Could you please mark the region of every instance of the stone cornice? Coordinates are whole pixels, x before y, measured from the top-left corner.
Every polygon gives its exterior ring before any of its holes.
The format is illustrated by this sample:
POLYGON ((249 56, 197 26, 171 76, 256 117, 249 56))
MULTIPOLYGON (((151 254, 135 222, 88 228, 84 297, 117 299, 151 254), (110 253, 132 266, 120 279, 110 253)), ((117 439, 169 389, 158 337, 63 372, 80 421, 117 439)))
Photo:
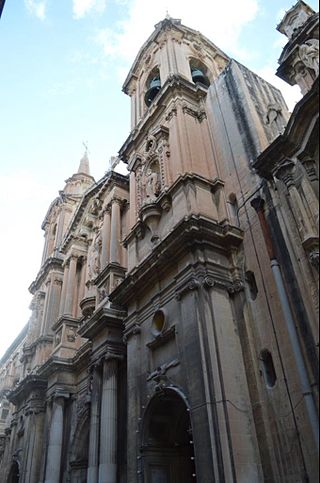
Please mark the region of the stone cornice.
POLYGON ((101 271, 94 281, 95 285, 99 287, 101 287, 106 281, 111 273, 117 274, 118 275, 124 277, 126 272, 126 268, 116 263, 111 262, 101 271))
POLYGON ((119 186, 127 190, 129 182, 128 177, 120 174, 113 171, 110 171, 103 177, 93 186, 85 192, 79 205, 76 210, 70 223, 64 239, 61 244, 60 251, 63 253, 65 253, 70 243, 73 239, 73 235, 85 211, 88 204, 92 198, 96 195, 101 195, 112 185, 119 186))
MULTIPOLYGON (((187 185, 189 183, 196 183, 199 185, 210 186, 211 192, 214 193, 224 186, 224 183, 221 179, 217 178, 210 180, 200 175, 193 173, 185 173, 177 178, 171 186, 165 189, 153 203, 142 208, 139 215, 143 215, 143 211, 148 209, 148 206, 158 209, 160 215, 162 211, 168 211, 171 205, 171 201, 174 197, 176 192, 183 186, 187 185)), ((139 216, 137 223, 133 227, 125 239, 121 240, 126 248, 134 237, 139 238, 143 237, 145 230, 145 225, 143 222, 143 217, 139 216)))
POLYGON ((228 225, 223 226, 212 220, 198 215, 191 215, 178 222, 175 227, 153 250, 148 257, 141 262, 140 265, 127 274, 125 279, 109 296, 110 300, 120 306, 124 306, 135 296, 137 292, 143 290, 157 279, 159 271, 164 271, 169 268, 173 260, 175 261, 189 252, 191 248, 207 245, 213 247, 221 252, 228 253, 232 248, 237 247, 243 242, 243 233, 239 228, 228 225))
POLYGON ((38 369, 38 374, 43 377, 48 378, 55 373, 60 373, 67 372, 71 373, 75 371, 74 370, 73 358, 63 358, 52 356, 38 369))
POLYGON ((142 64, 142 59, 146 52, 150 47, 156 41, 158 37, 164 30, 169 29, 173 29, 184 34, 190 34, 195 36, 196 39, 199 35, 204 44, 214 51, 216 55, 220 55, 222 57, 226 60, 229 60, 229 58, 225 53, 206 37, 200 33, 192 29, 181 24, 181 20, 172 18, 165 18, 164 20, 156 24, 155 30, 143 45, 137 55, 122 88, 124 93, 128 94, 129 88, 132 78, 137 79, 136 73, 137 67, 142 64))
POLYGON ((147 132, 155 126, 156 122, 161 115, 166 110, 170 100, 178 95, 183 101, 182 109, 186 107, 186 100, 198 101, 207 95, 208 88, 202 85, 193 83, 178 75, 171 75, 165 83, 154 101, 143 117, 129 136, 119 151, 119 157, 126 163, 136 144, 141 142, 147 132))
POLYGON ((49 257, 41 268, 34 282, 30 285, 29 290, 33 296, 37 290, 39 290, 46 277, 51 270, 60 270, 62 275, 63 271, 62 267, 63 265, 63 258, 51 257, 50 258, 49 257))
POLYGON ((27 376, 19 383, 17 387, 10 392, 7 397, 9 401, 16 405, 25 399, 32 390, 36 389, 40 389, 45 390, 47 387, 47 379, 37 375, 31 375, 27 376))
POLYGON ((79 326, 79 319, 73 317, 68 315, 63 315, 53 324, 52 329, 52 330, 56 332, 57 331, 66 323, 70 326, 77 327, 79 326))
POLYGON ((78 332, 80 336, 92 339, 98 334, 109 327, 118 329, 122 331, 123 327, 123 321, 126 316, 126 312, 120 311, 115 309, 104 307, 99 307, 93 314, 90 318, 84 321, 78 332))
POLYGON ((50 205, 45 217, 45 218, 41 226, 41 227, 44 231, 46 226, 49 222, 52 210, 56 207, 61 205, 62 201, 62 200, 61 196, 59 196, 54 199, 50 205))
POLYGON ((316 13, 307 20, 305 24, 296 36, 295 36, 286 44, 278 61, 280 65, 277 70, 276 75, 291 85, 295 85, 295 82, 290 80, 288 76, 288 72, 291 68, 293 59, 298 51, 299 50, 299 46, 311 37, 314 30, 317 26, 319 22, 319 15, 320 14, 316 13))

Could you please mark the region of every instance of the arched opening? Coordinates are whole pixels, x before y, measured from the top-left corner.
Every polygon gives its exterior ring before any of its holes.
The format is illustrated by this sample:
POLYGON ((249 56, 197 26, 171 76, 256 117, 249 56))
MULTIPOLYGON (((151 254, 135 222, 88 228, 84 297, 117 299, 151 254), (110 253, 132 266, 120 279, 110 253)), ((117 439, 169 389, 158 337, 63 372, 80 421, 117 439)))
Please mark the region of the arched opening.
POLYGON ((143 438, 141 450, 145 480, 149 483, 191 483, 196 482, 195 462, 192 432, 190 416, 190 412, 184 400, 178 392, 172 389, 165 389, 151 400, 145 414, 143 422, 143 438))
POLYGON ((20 474, 19 465, 17 461, 14 461, 12 464, 11 469, 9 475, 9 479, 8 477, 7 483, 19 483, 20 479, 20 474))
POLYGON ((274 365, 272 355, 267 349, 265 349, 261 352, 261 356, 260 359, 262 363, 262 370, 266 385, 268 388, 272 388, 275 386, 277 379, 276 371, 274 365))
POLYGON ((78 427, 73 441, 72 448, 72 456, 70 461, 71 475, 71 483, 86 483, 87 481, 88 458, 89 444, 89 417, 90 416, 86 415, 78 427))
POLYGON ((208 75, 208 70, 206 66, 200 61, 197 59, 190 59, 190 66, 192 79, 195 84, 200 83, 205 86, 208 87, 210 86, 210 81, 208 75))
POLYGON ((247 283, 250 293, 251 298, 253 301, 256 300, 258 293, 258 289, 254 273, 251 271, 246 271, 245 275, 245 279, 247 283))
POLYGON ((144 99, 147 106, 149 107, 157 95, 161 88, 161 85, 160 72, 157 66, 152 71, 149 76, 146 85, 146 91, 144 99))

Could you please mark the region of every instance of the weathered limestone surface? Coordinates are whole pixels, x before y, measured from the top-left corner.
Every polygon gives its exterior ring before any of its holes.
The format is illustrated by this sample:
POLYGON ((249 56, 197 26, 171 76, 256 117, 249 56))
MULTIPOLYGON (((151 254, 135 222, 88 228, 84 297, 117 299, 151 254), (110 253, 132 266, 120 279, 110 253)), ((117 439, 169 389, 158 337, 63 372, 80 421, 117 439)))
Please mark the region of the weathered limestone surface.
POLYGON ((278 28, 290 40, 281 55, 278 75, 291 84, 298 83, 305 95, 290 116, 280 91, 225 54, 204 36, 169 17, 159 23, 139 52, 125 82, 123 91, 131 97, 132 131, 118 153, 127 166, 129 175, 122 175, 111 169, 96 183, 90 174, 88 154, 83 155, 78 169, 49 208, 43 224, 45 239, 41 268, 30 288, 33 295, 31 320, 2 359, 0 369, 0 472, 5 483, 139 483, 292 482, 318 481, 317 457, 308 401, 317 400, 318 362, 318 203, 319 143, 316 133, 318 126, 318 64, 314 55, 318 47, 318 16, 301 0, 285 16, 278 28), (296 349, 291 346, 286 317, 289 309, 299 343, 299 355, 305 370, 306 382, 298 378, 296 349), (273 266, 279 265, 287 303, 286 311, 274 277, 273 266), (307 395, 302 387, 311 387, 307 395))

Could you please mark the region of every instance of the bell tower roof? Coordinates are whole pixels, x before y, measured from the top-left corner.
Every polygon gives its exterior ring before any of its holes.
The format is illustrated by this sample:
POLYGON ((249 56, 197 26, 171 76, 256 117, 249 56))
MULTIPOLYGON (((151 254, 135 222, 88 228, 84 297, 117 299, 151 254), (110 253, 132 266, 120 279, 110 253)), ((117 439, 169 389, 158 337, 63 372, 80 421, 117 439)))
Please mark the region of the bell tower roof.
POLYGON ((285 13, 284 17, 280 23, 277 27, 277 30, 281 33, 285 35, 290 39, 294 36, 305 23, 315 12, 309 5, 302 0, 298 0, 296 4, 290 9, 285 13))
POLYGON ((131 83, 135 83, 139 76, 143 64, 146 64, 146 68, 149 69, 149 62, 152 62, 153 51, 161 49, 161 45, 166 36, 166 32, 172 31, 171 32, 180 39, 188 43, 193 39, 196 41, 200 41, 205 47, 207 49, 224 59, 229 61, 229 57, 224 52, 198 31, 192 29, 182 24, 180 19, 172 18, 168 12, 165 18, 156 24, 154 31, 143 45, 138 53, 125 81, 123 85, 123 90, 125 93, 130 95, 131 83))

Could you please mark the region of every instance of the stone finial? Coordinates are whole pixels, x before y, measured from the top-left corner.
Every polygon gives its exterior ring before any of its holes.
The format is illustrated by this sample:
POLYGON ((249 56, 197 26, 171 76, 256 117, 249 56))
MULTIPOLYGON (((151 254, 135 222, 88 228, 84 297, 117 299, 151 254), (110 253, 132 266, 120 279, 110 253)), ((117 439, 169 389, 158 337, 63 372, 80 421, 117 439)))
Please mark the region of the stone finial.
POLYGON ((291 9, 286 12, 284 17, 278 26, 277 25, 277 30, 281 33, 285 35, 290 39, 294 36, 297 32, 315 12, 312 8, 303 1, 299 0, 291 9))
POLYGON ((87 149, 86 149, 84 154, 80 161, 79 169, 78 170, 78 174, 84 174, 90 176, 90 166, 89 162, 88 153, 87 149))

